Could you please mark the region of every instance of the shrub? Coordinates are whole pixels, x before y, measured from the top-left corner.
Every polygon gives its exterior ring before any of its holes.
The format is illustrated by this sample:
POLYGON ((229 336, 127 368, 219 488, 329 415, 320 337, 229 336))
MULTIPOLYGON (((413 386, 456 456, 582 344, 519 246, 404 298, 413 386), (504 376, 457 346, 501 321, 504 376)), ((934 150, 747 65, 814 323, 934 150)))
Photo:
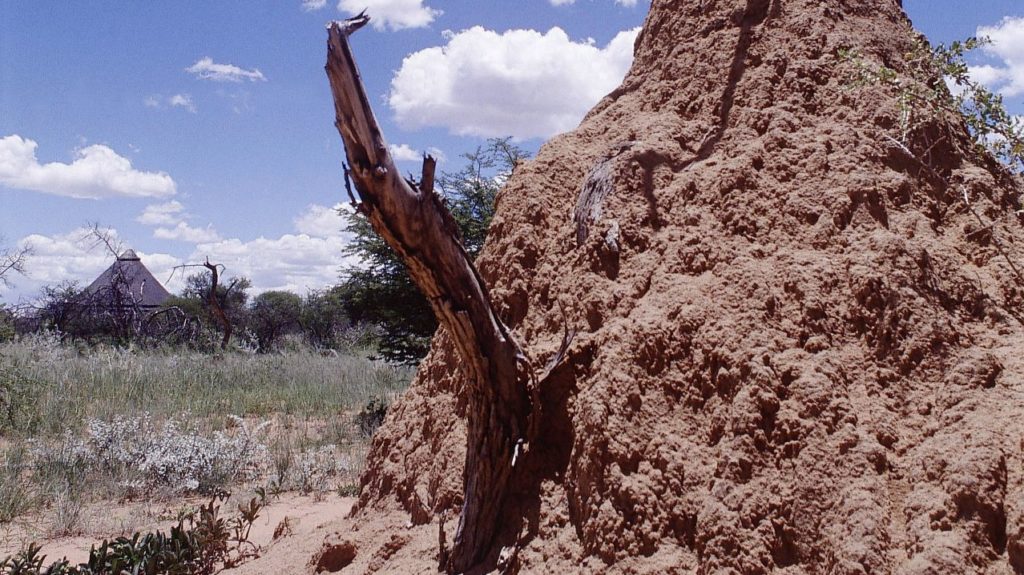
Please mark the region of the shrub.
POLYGON ((132 490, 160 487, 179 492, 211 493, 219 491, 231 482, 255 479, 262 474, 267 458, 267 447, 256 439, 270 422, 252 427, 239 417, 229 416, 236 426, 234 434, 218 430, 208 437, 173 418, 157 427, 147 414, 140 417, 116 417, 110 423, 91 419, 87 426, 87 437, 81 440, 68 431, 54 446, 35 441, 31 450, 38 476, 53 484, 71 486, 91 472, 120 480, 123 486, 132 490))
POLYGON ((133 573, 183 575, 209 575, 231 567, 258 555, 260 549, 248 539, 251 528, 265 504, 265 496, 261 495, 238 507, 239 514, 229 520, 220 516, 220 504, 227 499, 225 495, 215 497, 207 504, 183 518, 166 533, 161 531, 145 534, 135 533, 131 538, 121 537, 111 541, 106 540, 91 549, 88 562, 73 566, 64 558, 44 567, 45 556, 40 555, 41 546, 31 544, 16 555, 0 560, 0 575, 91 575, 133 573))
POLYGON ((384 399, 378 398, 373 398, 366 404, 356 416, 356 425, 361 435, 366 438, 371 437, 383 422, 388 409, 388 405, 384 399))

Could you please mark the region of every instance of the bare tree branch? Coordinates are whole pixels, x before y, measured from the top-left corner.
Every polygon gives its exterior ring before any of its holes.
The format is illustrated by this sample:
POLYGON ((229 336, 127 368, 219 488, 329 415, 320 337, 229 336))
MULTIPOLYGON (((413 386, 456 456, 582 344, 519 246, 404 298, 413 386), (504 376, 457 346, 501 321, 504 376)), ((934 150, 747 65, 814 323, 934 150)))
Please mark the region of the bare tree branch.
POLYGON ((450 335, 462 360, 461 367, 469 382, 466 388, 468 403, 468 441, 464 477, 464 504, 453 546, 442 567, 453 573, 462 573, 481 562, 491 548, 515 466, 530 438, 531 421, 537 414, 531 400, 529 363, 520 347, 493 309, 485 285, 458 238, 457 226, 438 195, 433 192, 433 158, 425 158, 423 180, 419 186, 400 177, 372 111, 348 43, 348 36, 365 25, 370 19, 362 13, 357 17, 329 25, 327 72, 335 102, 337 128, 345 144, 348 165, 347 172, 363 200, 359 206, 377 232, 406 263, 411 277, 429 300, 439 322, 450 335))
POLYGON ((27 270, 27 262, 33 251, 31 246, 26 245, 19 248, 0 250, 0 286, 7 287, 11 287, 10 274, 14 273, 22 275, 25 275, 27 270))

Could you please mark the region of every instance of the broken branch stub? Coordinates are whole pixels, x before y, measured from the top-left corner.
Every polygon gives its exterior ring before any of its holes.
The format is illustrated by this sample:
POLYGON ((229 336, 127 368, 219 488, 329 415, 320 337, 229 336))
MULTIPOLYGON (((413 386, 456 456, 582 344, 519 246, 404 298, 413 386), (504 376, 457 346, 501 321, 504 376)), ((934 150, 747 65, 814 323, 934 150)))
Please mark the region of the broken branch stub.
POLYGON ((528 387, 528 364, 520 348, 492 308, 486 287, 458 238, 458 226, 433 189, 434 160, 428 156, 424 161, 423 178, 419 186, 400 177, 369 104, 347 38, 370 20, 363 14, 346 21, 332 23, 328 28, 328 54, 326 70, 334 98, 337 128, 345 144, 349 175, 361 198, 360 208, 378 234, 396 251, 408 268, 411 277, 430 302, 437 319, 455 343, 467 380, 468 438, 464 477, 464 501, 461 517, 445 569, 460 574, 482 561, 491 547, 513 472, 513 461, 522 442, 529 440, 530 420, 535 416, 528 387))

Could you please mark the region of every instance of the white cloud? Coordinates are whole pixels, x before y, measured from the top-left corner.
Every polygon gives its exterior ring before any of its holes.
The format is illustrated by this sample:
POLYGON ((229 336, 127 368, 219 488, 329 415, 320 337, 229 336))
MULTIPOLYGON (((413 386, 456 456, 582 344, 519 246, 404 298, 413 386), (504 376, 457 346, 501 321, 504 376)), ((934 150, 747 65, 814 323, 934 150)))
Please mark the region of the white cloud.
POLYGON ((348 203, 340 203, 331 207, 311 204, 294 221, 297 234, 286 234, 276 238, 261 237, 248 241, 231 239, 199 244, 189 258, 193 261, 202 261, 208 255, 213 262, 225 265, 228 276, 244 276, 252 280, 254 295, 269 290, 287 290, 300 293, 337 284, 343 267, 360 264, 358 258, 342 254, 352 235, 344 229, 347 221, 338 211, 351 213, 352 209, 348 203))
POLYGON ((157 239, 180 241, 191 243, 201 243, 219 241, 222 237, 209 225, 205 228, 195 227, 187 222, 193 217, 185 209, 184 205, 177 201, 171 201, 160 204, 152 204, 146 207, 136 219, 136 221, 145 225, 157 226, 153 233, 153 237, 157 239))
POLYGON ((215 63, 210 57, 204 57, 185 70, 195 75, 199 78, 222 82, 265 81, 266 79, 260 70, 254 68, 249 70, 230 64, 215 63))
POLYGON ((307 12, 312 11, 320 10, 326 6, 327 2, 326 0, 302 0, 302 9, 307 12))
POLYGON ((389 150, 392 156, 395 161, 405 161, 414 162, 422 160, 422 154, 405 143, 399 145, 389 144, 389 150))
POLYGON ((197 109, 193 100, 190 94, 177 94, 165 97, 158 94, 148 96, 143 100, 144 106, 155 109, 160 109, 165 106, 173 108, 178 107, 183 108, 192 113, 196 113, 197 109))
POLYGON ((339 213, 339 210, 351 211, 351 205, 339 203, 331 207, 313 204, 307 206, 306 210, 294 220, 295 228, 300 234, 305 234, 315 238, 328 238, 341 237, 346 239, 351 236, 344 231, 347 225, 347 219, 339 213))
POLYGON ((172 107, 181 107, 192 113, 196 113, 196 108, 191 96, 188 94, 176 94, 168 98, 168 104, 172 107))
POLYGON ((220 236, 212 227, 202 228, 193 227, 186 222, 182 221, 177 223, 174 227, 160 227, 154 230, 153 237, 159 239, 172 240, 198 244, 201 243, 220 241, 220 236))
POLYGON ((160 226, 172 226, 184 220, 186 216, 184 212, 184 207, 179 201, 172 201, 160 204, 153 204, 146 207, 141 215, 136 218, 137 222, 147 225, 160 226))
MULTIPOLYGON (((26 279, 19 278, 16 289, 0 290, 9 302, 21 296, 32 297, 38 294, 42 287, 66 281, 77 281, 80 287, 85 287, 114 261, 114 256, 108 252, 104 246, 98 246, 91 240, 89 228, 78 228, 67 233, 50 236, 33 234, 20 239, 17 246, 32 245, 33 251, 26 279)), ((173 292, 181 289, 181 277, 167 281, 174 267, 182 263, 180 259, 172 255, 160 253, 148 253, 136 250, 144 264, 167 289, 173 292)), ((109 233, 116 242, 119 238, 117 231, 112 228, 109 233)))
POLYGON ((992 42, 983 48, 984 52, 1000 60, 999 64, 971 67, 971 77, 1008 97, 1024 94, 1024 17, 1008 17, 995 26, 982 26, 977 29, 977 37, 982 38, 986 37, 992 42))
POLYGON ((454 134, 490 137, 511 136, 518 138, 548 137, 574 128, 590 108, 620 83, 632 62, 634 41, 640 28, 620 32, 603 49, 590 42, 573 42, 564 31, 556 27, 543 34, 533 30, 512 30, 500 34, 478 26, 447 36, 447 45, 422 50, 407 56, 392 80, 388 101, 398 123, 407 129, 435 126, 445 127, 454 134))
POLYGON ((419 28, 428 26, 437 17, 444 12, 424 5, 424 0, 339 0, 338 9, 351 15, 357 14, 365 10, 370 17, 371 24, 378 30, 388 28, 393 31, 410 28, 419 28))
POLYGON ((309 289, 318 289, 337 283, 340 270, 346 262, 342 254, 346 242, 339 236, 323 238, 310 236, 306 234, 287 234, 277 238, 259 238, 249 241, 230 239, 198 245, 190 257, 191 261, 203 261, 207 255, 213 263, 224 264, 227 276, 245 276, 252 280, 254 294, 269 290, 287 290, 302 294, 309 289))
MULTIPOLYGON (((253 281, 252 295, 268 290, 283 289, 303 294, 307 289, 320 289, 337 283, 343 266, 360 265, 358 258, 344 256, 343 252, 352 235, 345 230, 346 220, 338 212, 351 212, 351 205, 339 203, 331 207, 313 204, 308 206, 294 221, 296 233, 273 238, 261 237, 247 241, 235 238, 225 239, 212 235, 208 240, 200 240, 186 259, 167 254, 150 254, 138 252, 143 262, 172 294, 181 290, 186 273, 175 273, 171 282, 167 280, 175 266, 185 263, 200 263, 208 256, 210 261, 226 266, 226 276, 245 276, 253 281)), ((41 286, 67 280, 77 280, 82 286, 87 285, 112 262, 112 256, 88 240, 89 230, 85 228, 54 236, 31 235, 19 241, 18 246, 32 244, 34 251, 28 278, 19 278, 15 288, 0 288, 0 293, 10 301, 19 294, 35 294, 41 286)), ((179 218, 178 223, 168 232, 173 236, 180 230, 181 237, 166 238, 195 241, 198 235, 189 238, 184 236, 208 231, 189 227, 183 220, 187 215, 175 201, 148 207, 139 220, 151 213, 150 221, 167 221, 179 218), (160 214, 168 215, 169 220, 162 220, 160 214)), ((110 230, 114 240, 118 239, 117 230, 110 230)), ((164 234, 158 229, 157 238, 164 234)))
POLYGON ((9 187, 75 198, 98 199, 117 197, 164 197, 176 194, 176 184, 170 176, 163 172, 145 172, 134 169, 130 161, 104 145, 94 144, 76 151, 74 161, 69 164, 57 162, 40 164, 35 154, 38 142, 16 135, 0 138, 0 185, 9 187))

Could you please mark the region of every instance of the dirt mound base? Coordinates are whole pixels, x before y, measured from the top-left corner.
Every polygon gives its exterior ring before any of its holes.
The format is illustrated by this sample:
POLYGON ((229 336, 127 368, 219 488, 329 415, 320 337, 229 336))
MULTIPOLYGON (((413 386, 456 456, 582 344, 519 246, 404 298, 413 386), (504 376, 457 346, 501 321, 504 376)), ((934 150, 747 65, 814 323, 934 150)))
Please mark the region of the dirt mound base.
MULTIPOLYGON (((889 138, 900 121, 898 101, 879 87, 854 87, 838 51, 855 47, 866 60, 900 69, 915 36, 896 0, 654 0, 625 84, 596 107, 575 132, 556 138, 517 171, 499 198, 498 211, 479 267, 505 320, 539 366, 556 352, 566 323, 579 330, 566 361, 543 391, 543 430, 528 454, 491 560, 523 572, 696 573, 1010 573, 1024 563, 1024 484, 1021 459, 1024 382, 1021 286, 1007 259, 1024 262, 1024 227, 1010 212, 1018 206, 1019 185, 977 154, 955 117, 922 121, 903 150, 889 138), (972 210, 995 225, 983 234, 972 210)), ((418 534, 436 533, 441 512, 457 513, 461 497, 465 407, 454 349, 442 332, 409 393, 393 408, 375 440, 356 519, 384 515, 411 522, 418 534)), ((401 568, 416 571, 437 566, 426 552, 401 568)))

